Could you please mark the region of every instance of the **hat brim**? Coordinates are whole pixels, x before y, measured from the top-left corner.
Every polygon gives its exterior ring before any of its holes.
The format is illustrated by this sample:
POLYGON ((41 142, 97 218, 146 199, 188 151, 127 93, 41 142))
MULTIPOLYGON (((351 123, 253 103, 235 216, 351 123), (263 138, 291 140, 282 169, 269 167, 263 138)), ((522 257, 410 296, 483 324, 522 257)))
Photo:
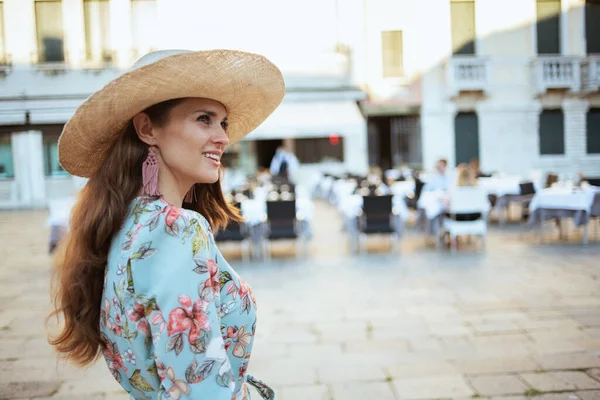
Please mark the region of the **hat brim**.
POLYGON ((281 102, 285 93, 284 80, 278 68, 263 56, 234 50, 213 50, 183 53, 169 56, 129 72, 112 81, 81 104, 64 128, 58 143, 59 160, 63 168, 73 175, 90 178, 103 162, 108 152, 134 116, 152 105, 171 99, 192 97, 207 98, 218 101, 226 107, 229 121, 228 134, 231 143, 238 141, 257 127, 274 111, 281 102))

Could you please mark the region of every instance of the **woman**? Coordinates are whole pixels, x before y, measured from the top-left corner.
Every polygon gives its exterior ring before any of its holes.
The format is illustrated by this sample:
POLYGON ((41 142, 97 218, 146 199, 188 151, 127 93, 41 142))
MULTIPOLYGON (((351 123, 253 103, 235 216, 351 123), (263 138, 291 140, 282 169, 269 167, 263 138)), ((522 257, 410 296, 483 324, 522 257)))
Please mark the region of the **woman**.
POLYGON ((476 171, 472 169, 466 164, 460 164, 457 168, 457 180, 455 186, 460 187, 473 187, 477 186, 476 171))
MULTIPOLYGON (((450 188, 446 202, 448 207, 449 205, 454 191, 458 189, 455 188, 474 187, 478 186, 477 180, 474 172, 468 165, 463 163, 457 166, 457 179, 454 187, 450 188)), ((446 215, 451 218, 457 221, 474 221, 481 218, 481 213, 474 213, 452 214, 447 213, 446 215)))
POLYGON ((219 161, 227 145, 240 139, 259 125, 280 104, 285 91, 281 72, 262 56, 236 51, 217 50, 197 52, 167 51, 152 53, 140 59, 135 69, 110 83, 83 103, 66 125, 59 141, 59 159, 64 168, 74 175, 90 177, 74 208, 70 232, 55 260, 55 315, 64 317, 63 331, 50 341, 62 355, 79 365, 89 364, 102 353, 113 376, 134 399, 249 399, 246 381, 256 387, 264 398, 274 398, 273 391, 246 373, 256 327, 256 305, 250 288, 225 261, 215 245, 212 231, 225 226, 229 220, 240 221, 242 217, 224 200, 219 181, 219 161))

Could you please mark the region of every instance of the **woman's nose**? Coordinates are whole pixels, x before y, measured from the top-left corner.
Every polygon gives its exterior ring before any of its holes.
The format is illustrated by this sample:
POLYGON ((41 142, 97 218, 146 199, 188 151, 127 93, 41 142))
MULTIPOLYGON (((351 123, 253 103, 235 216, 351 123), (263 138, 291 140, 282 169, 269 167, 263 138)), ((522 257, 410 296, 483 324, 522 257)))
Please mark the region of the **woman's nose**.
POLYGON ((226 131, 224 128, 220 128, 214 138, 214 142, 224 145, 227 145, 230 141, 226 131))

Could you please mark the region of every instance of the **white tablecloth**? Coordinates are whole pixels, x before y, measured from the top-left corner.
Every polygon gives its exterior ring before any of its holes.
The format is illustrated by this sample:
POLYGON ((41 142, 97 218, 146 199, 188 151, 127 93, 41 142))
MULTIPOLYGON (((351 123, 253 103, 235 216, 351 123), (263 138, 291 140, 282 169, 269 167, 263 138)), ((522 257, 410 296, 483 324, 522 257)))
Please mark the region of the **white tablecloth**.
POLYGON ((529 207, 531 212, 534 212, 538 209, 545 209, 581 211, 585 211, 589 216, 597 191, 591 188, 583 190, 579 189, 555 188, 539 190, 532 200, 529 207))
POLYGON ((490 195, 494 195, 500 197, 507 195, 520 195, 520 188, 521 178, 517 177, 491 177, 489 178, 479 178, 478 181, 479 186, 483 187, 490 195))
POLYGON ((428 220, 432 220, 441 215, 445 213, 447 206, 445 200, 447 197, 447 193, 444 191, 429 191, 427 192, 422 192, 417 205, 418 208, 424 211, 425 215, 428 220))
POLYGON ((395 182, 390 186, 390 190, 394 195, 399 196, 406 197, 409 193, 414 192, 415 188, 415 184, 414 180, 406 180, 404 181, 399 181, 395 182))

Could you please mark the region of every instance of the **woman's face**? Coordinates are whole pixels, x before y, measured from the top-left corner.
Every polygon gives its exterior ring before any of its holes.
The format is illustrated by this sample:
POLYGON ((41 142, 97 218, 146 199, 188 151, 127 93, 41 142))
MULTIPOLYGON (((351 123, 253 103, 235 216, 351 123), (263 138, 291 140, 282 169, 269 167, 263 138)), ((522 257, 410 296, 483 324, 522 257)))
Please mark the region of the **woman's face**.
POLYGON ((220 103, 214 100, 202 98, 187 98, 175 106, 170 111, 168 121, 164 126, 153 128, 161 159, 172 176, 181 184, 208 183, 215 183, 219 177, 220 159, 229 141, 227 134, 227 117, 226 108, 220 103))

